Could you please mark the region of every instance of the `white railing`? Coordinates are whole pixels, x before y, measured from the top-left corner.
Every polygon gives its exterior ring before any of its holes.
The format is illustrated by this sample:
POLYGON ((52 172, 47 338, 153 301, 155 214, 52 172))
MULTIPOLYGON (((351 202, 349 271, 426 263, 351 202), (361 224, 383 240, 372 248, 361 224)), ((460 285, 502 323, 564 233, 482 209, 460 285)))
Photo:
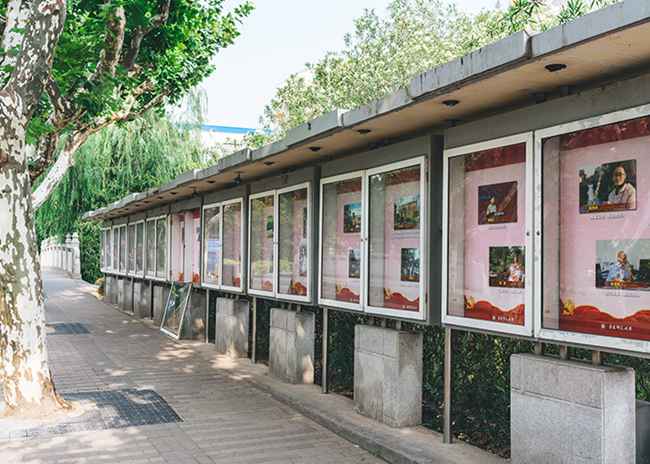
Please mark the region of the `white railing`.
POLYGON ((65 271, 73 278, 81 278, 80 265, 80 245, 78 233, 71 234, 73 235, 68 234, 62 243, 57 237, 51 237, 44 240, 41 244, 41 268, 53 268, 65 271))

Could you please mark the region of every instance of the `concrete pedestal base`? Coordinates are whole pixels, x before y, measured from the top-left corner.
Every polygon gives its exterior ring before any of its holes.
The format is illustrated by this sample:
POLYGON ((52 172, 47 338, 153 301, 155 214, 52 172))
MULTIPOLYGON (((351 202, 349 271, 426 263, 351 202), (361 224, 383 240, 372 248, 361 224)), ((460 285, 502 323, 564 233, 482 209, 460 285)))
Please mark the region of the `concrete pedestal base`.
POLYGON ((133 297, 132 280, 126 277, 123 281, 123 291, 122 310, 130 313, 134 313, 133 304, 133 297))
POLYGON ((269 358, 269 370, 273 376, 286 382, 295 384, 299 383, 310 384, 314 383, 314 345, 315 321, 314 314, 310 312, 298 312, 277 308, 271 309, 269 358))
POLYGON ((154 285, 153 298, 153 308, 154 324, 160 325, 162 321, 162 314, 166 305, 169 294, 169 287, 161 285, 154 285))
POLYGON ((133 284, 133 307, 135 316, 139 318, 146 319, 151 318, 150 297, 150 283, 147 281, 139 281, 135 280, 133 284))
POLYGON ((635 460, 635 378, 633 369, 598 366, 526 354, 516 354, 511 357, 511 445, 512 463, 590 463, 633 464, 635 460))
POLYGON ((105 278, 105 287, 104 291, 105 291, 104 301, 107 303, 113 304, 116 299, 116 291, 115 278, 111 276, 107 275, 105 278))
POLYGON ((248 302, 241 300, 236 300, 217 297, 215 302, 216 306, 215 329, 215 344, 218 353, 227 355, 234 358, 244 358, 248 356, 249 313, 248 302))
POLYGON ((117 278, 116 280, 117 292, 117 300, 115 304, 121 309, 124 305, 124 295, 125 297, 124 289, 125 285, 124 284, 124 279, 122 278, 117 278))
POLYGON ((422 335, 418 333, 401 332, 396 330, 364 325, 356 325, 355 331, 354 402, 360 413, 393 427, 403 427, 419 425, 422 420, 422 392, 423 352, 422 335))

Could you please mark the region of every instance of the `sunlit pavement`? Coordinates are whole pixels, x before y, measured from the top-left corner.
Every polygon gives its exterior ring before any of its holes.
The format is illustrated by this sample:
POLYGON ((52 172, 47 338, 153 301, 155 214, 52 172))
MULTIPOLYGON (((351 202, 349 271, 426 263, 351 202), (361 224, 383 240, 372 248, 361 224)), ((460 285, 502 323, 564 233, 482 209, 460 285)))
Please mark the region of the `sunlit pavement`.
MULTIPOLYGON (((183 421, 134 426, 117 423, 118 427, 80 431, 83 427, 65 429, 39 436, 14 437, 0 441, 0 463, 176 463, 376 463, 383 462, 252 386, 239 374, 222 366, 225 361, 215 361, 213 347, 198 343, 175 342, 140 322, 97 300, 93 287, 54 272, 47 272, 45 276, 46 306, 49 357, 58 391, 76 398, 113 397, 100 392, 127 392, 127 408, 138 407, 139 397, 128 392, 148 391, 158 395, 183 421), (76 324, 56 327, 56 323, 76 324)), ((144 407, 133 413, 137 424, 151 420, 144 407)), ((103 417, 103 425, 115 423, 112 417, 103 417)), ((161 412, 159 416, 173 420, 169 413, 161 412)), ((160 422, 155 417, 150 423, 160 422)))

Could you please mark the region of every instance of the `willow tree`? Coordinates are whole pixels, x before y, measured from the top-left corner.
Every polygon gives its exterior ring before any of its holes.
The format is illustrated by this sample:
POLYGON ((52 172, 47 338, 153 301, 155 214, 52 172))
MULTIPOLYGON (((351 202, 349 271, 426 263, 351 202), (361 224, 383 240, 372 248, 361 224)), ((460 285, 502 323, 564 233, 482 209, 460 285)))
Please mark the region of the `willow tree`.
POLYGON ((226 14, 221 0, 0 0, 0 31, 2 35, 0 55, 0 380, 3 386, 5 406, 11 411, 56 402, 47 362, 41 282, 32 213, 49 195, 74 161, 74 155, 89 136, 110 125, 131 120, 146 112, 182 98, 185 93, 213 71, 212 59, 215 53, 235 40, 240 22, 253 8, 246 2, 226 14), (32 182, 39 177, 37 190, 32 193, 32 182), (34 148, 28 157, 27 142, 34 148))

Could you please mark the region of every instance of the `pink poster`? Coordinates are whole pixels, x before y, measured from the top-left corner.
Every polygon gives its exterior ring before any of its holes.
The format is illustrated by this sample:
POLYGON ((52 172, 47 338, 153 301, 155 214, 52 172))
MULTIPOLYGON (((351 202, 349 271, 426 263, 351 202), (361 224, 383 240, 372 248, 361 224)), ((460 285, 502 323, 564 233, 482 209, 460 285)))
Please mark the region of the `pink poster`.
POLYGON ((409 311, 418 311, 420 307, 420 279, 421 267, 420 246, 421 230, 420 165, 370 176, 370 189, 369 247, 370 251, 369 282, 368 302, 370 306, 409 311))
POLYGON ((274 193, 267 196, 251 200, 250 233, 250 289, 259 290, 272 292, 274 290, 273 279, 274 270, 273 267, 274 251, 273 247, 274 235, 274 193))
MULTIPOLYGON (((558 328, 563 330, 650 341, 650 190, 650 159, 648 154, 650 143, 650 118, 641 119, 586 130, 545 141, 545 152, 552 156, 552 148, 559 149, 560 176, 559 181, 559 318, 558 328)), ((545 315, 544 326, 552 325, 552 318, 545 315)))
POLYGON ((322 255, 321 296, 326 299, 356 304, 360 302, 361 254, 361 228, 362 214, 361 191, 361 179, 357 178, 324 185, 323 189, 322 248, 322 255))
POLYGON ((309 254, 307 237, 308 229, 308 192, 307 188, 281 193, 278 198, 279 204, 279 276, 278 289, 279 293, 300 296, 307 296, 309 283, 308 278, 309 254))
MULTIPOLYGON (((513 145, 464 155, 464 166, 459 164, 464 170, 464 227, 463 288, 464 309, 462 315, 471 318, 524 326, 524 316, 526 283, 525 256, 525 218, 526 212, 525 193, 526 143, 513 145)), ((452 236, 450 240, 451 247, 458 238, 452 236)), ((455 220, 450 216, 450 222, 455 220)))

